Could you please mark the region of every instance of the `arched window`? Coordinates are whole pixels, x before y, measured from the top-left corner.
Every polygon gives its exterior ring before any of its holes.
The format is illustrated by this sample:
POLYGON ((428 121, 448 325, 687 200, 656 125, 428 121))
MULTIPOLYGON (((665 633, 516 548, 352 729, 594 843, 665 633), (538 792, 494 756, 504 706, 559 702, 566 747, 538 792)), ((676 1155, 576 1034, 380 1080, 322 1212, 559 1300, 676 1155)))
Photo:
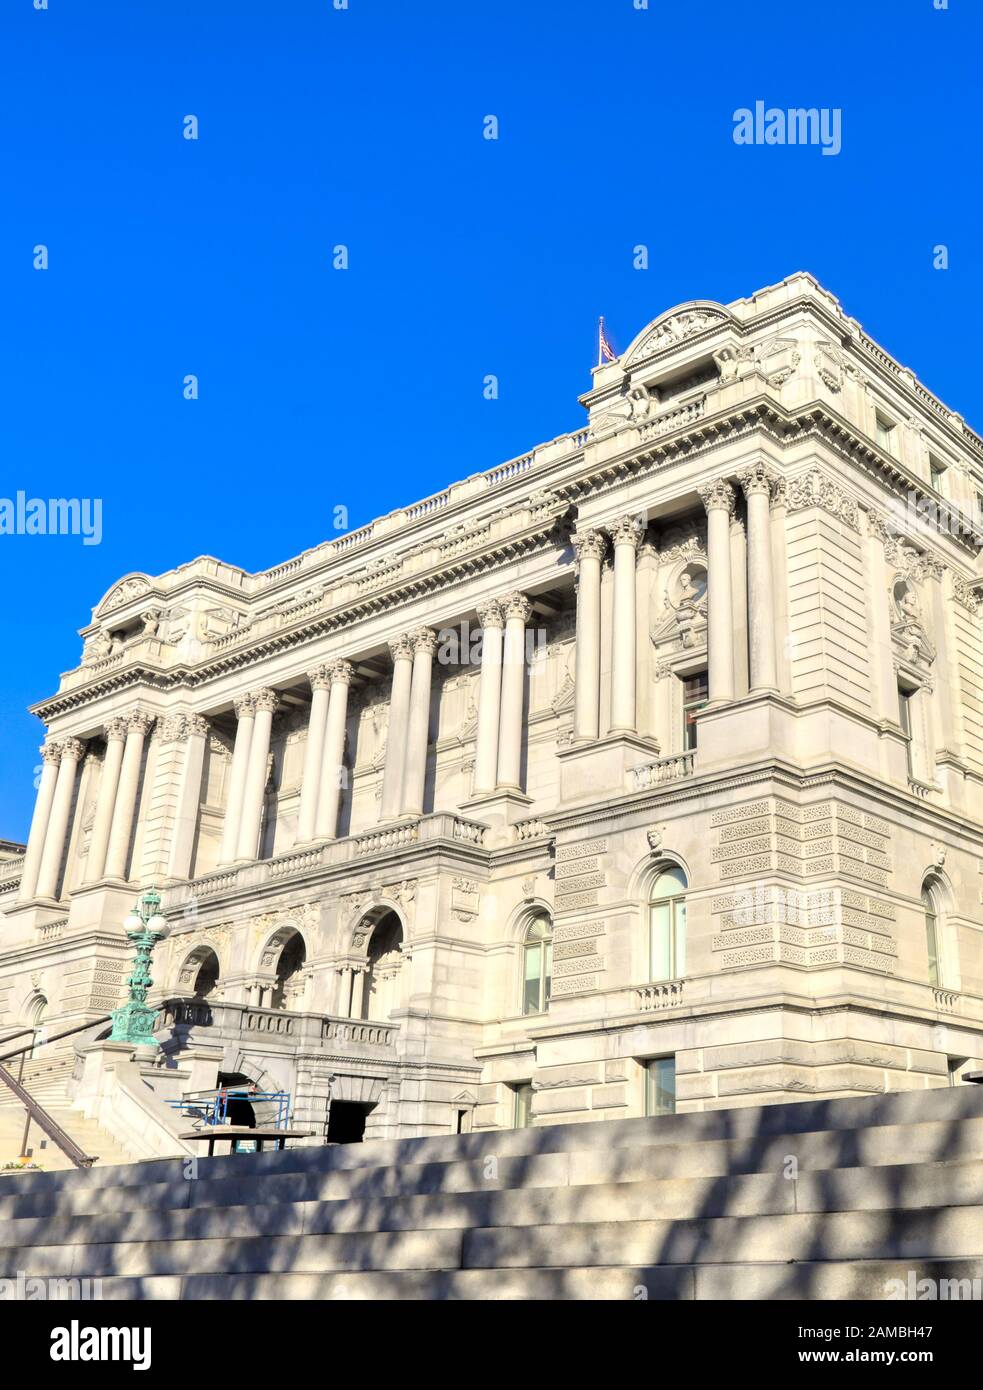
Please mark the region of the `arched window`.
POLYGON ((276 978, 270 1001, 270 1008, 281 1010, 288 1010, 298 1006, 303 990, 303 970, 306 960, 306 946, 303 938, 299 932, 293 932, 286 941, 279 954, 276 966, 276 978))
POLYGON ((924 914, 929 983, 937 988, 941 984, 941 979, 939 945, 937 892, 929 880, 923 884, 921 896, 924 914))
POLYGON ((30 1007, 29 1026, 35 1030, 31 1054, 32 1058, 38 1056, 44 1041, 43 1022, 46 1013, 48 1000, 40 995, 35 998, 30 1007))
POLYGON ((546 913, 534 918, 526 933, 523 950, 522 1013, 533 1014, 545 1012, 548 1006, 551 992, 552 960, 552 921, 546 913))
POLYGON ((687 881, 684 872, 675 865, 666 865, 655 880, 650 897, 650 979, 654 981, 676 979, 684 976, 686 963, 686 896, 687 881))

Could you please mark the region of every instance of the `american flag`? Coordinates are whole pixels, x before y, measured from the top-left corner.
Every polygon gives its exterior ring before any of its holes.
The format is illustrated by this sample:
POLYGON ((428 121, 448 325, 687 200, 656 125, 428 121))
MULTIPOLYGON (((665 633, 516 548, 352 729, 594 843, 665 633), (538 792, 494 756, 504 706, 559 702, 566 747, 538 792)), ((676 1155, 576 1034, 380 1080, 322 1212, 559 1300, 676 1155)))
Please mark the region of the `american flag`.
POLYGON ((615 361, 617 356, 606 335, 604 327, 604 319, 602 315, 599 320, 598 335, 598 367, 606 362, 611 362, 615 361))

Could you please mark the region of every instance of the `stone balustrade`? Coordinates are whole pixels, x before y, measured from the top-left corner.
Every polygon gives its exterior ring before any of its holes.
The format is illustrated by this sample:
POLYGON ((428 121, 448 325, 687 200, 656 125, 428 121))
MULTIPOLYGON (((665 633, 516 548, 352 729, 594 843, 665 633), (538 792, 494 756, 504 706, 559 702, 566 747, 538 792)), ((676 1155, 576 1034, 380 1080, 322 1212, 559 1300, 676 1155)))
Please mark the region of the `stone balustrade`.
POLYGON ((643 1010, 655 1010, 671 1008, 682 1004, 684 981, 680 979, 671 981, 653 982, 637 989, 638 1007, 643 1010))
POLYGON ((302 1046, 305 1054, 317 1053, 326 1044, 331 1044, 332 1051, 342 1048, 356 1050, 362 1055, 380 1057, 392 1055, 399 1024, 384 1021, 355 1019, 311 1012, 261 1008, 230 1002, 171 998, 161 1005, 161 1026, 208 1029, 208 1042, 224 1040, 248 1042, 252 1039, 268 1043, 302 1046))
POLYGON ((658 759, 633 769, 634 790, 643 790, 688 777, 693 775, 695 767, 695 750, 658 759))

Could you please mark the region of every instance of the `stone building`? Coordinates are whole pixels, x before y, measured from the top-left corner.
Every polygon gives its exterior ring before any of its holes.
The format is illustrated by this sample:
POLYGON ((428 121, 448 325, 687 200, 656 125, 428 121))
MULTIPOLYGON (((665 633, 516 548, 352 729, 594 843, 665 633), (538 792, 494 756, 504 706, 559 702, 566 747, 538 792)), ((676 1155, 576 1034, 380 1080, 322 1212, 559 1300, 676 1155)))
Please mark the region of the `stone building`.
POLYGON ((199 1086, 239 1077, 290 1091, 297 1120, 338 1138, 415 1135, 950 1085, 983 1060, 983 574, 983 440, 882 348, 806 273, 728 305, 695 300, 660 315, 617 360, 594 369, 585 426, 257 575, 205 556, 158 577, 128 574, 93 609, 80 662, 34 710, 47 730, 27 853, 0 866, 0 1027, 99 1018, 119 1002, 130 954, 120 926, 139 888, 157 883, 174 930, 154 958, 166 1066, 199 1086))

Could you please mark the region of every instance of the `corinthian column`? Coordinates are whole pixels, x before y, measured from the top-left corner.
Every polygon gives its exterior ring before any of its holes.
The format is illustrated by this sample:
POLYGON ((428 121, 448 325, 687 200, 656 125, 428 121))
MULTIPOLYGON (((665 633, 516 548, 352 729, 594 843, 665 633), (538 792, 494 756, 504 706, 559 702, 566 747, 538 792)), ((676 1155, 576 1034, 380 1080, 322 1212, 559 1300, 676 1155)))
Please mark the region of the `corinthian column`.
POLYGON ((64 852, 75 787, 76 771, 84 752, 84 744, 76 738, 67 738, 61 742, 57 778, 45 835, 44 846, 38 873, 35 897, 52 899, 56 896, 60 868, 64 852))
POLYGON ((125 881, 142 762, 145 737, 153 723, 152 717, 140 711, 135 711, 126 718, 127 729, 105 862, 104 877, 125 881))
POLYGON ((168 879, 185 879, 190 877, 201 795, 202 776, 209 725, 205 717, 197 712, 179 716, 172 728, 173 737, 184 743, 184 759, 181 771, 175 807, 175 817, 166 870, 168 879))
POLYGON ((482 649, 480 673, 474 780, 474 795, 486 794, 495 790, 497 778, 498 742, 501 697, 504 619, 501 606, 497 601, 490 601, 477 610, 482 629, 482 649))
POLYGON ((640 520, 634 516, 623 518, 610 529, 614 550, 613 638, 611 692, 611 733, 636 732, 636 560, 644 529, 640 520))
POLYGON ((698 490, 708 516, 707 533, 708 670, 708 694, 710 702, 731 701, 735 695, 735 665, 730 526, 735 506, 735 491, 728 481, 720 479, 698 490))
POLYGON ((577 591, 574 714, 573 734, 576 741, 593 741, 599 737, 601 616, 601 565, 606 547, 606 539, 600 531, 588 530, 574 535, 573 544, 577 561, 577 591))
POLYGON ((347 660, 337 660, 330 668, 330 697, 326 726, 326 733, 321 772, 319 797, 315 832, 318 839, 333 839, 337 834, 338 816, 344 769, 343 764, 349 687, 354 674, 353 666, 347 660))
POLYGON ((512 593, 503 602, 505 628, 499 736, 498 783, 501 788, 520 791, 522 728, 526 650, 525 629, 533 610, 530 600, 522 593, 512 593))
POLYGON ((402 814, 420 816, 423 810, 428 739, 433 655, 436 645, 436 634, 428 629, 422 628, 411 634, 414 655, 401 804, 402 814))
POLYGON ((267 766, 273 715, 278 705, 278 697, 275 690, 264 688, 254 694, 255 712, 243 798, 242 813, 237 846, 237 859, 247 861, 255 860, 258 856, 263 807, 268 770, 267 766))
POLYGON ((393 662, 393 670, 380 813, 381 819, 392 819, 399 815, 402 799, 402 789, 413 658, 413 648, 409 637, 404 635, 389 644, 393 662))
POLYGON ((249 760, 249 753, 255 718, 255 703, 252 694, 237 699, 234 703, 237 725, 227 796, 219 864, 233 863, 237 855, 238 840, 241 823, 243 799, 249 760))
POLYGON ((96 810, 88 852, 85 879, 86 884, 99 882, 105 871, 106 860, 127 733, 127 719, 118 717, 108 720, 106 726, 106 753, 104 757, 96 810))
POLYGON ((304 844, 314 839, 319 796, 330 686, 330 667, 321 664, 309 673, 312 695, 303 768, 297 827, 297 844, 304 844))
POLYGON ((770 515, 772 477, 764 463, 759 463, 740 475, 739 480, 747 501, 748 527, 748 579, 750 690, 777 690, 777 673, 775 631, 775 614, 770 515))
POLYGON ((41 745, 40 752, 43 765, 29 835, 18 895, 18 902, 30 902, 36 894, 39 869, 41 863, 58 777, 61 749, 59 743, 41 745))

